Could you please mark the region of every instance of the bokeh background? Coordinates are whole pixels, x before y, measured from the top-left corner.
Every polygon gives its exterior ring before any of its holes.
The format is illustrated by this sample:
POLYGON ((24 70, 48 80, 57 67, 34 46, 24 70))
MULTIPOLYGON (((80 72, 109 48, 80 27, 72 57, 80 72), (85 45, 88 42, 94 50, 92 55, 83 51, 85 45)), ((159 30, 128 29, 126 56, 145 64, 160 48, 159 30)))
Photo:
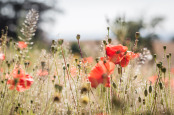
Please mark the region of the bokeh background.
POLYGON ((118 41, 124 44, 128 42, 134 42, 135 38, 135 32, 140 32, 141 34, 139 44, 140 48, 142 47, 146 47, 154 53, 160 55, 163 46, 167 44, 168 48, 167 52, 173 53, 172 47, 174 47, 174 16, 172 11, 174 11, 174 6, 173 8, 174 1, 172 0, 120 0, 0 0, 0 29, 4 29, 7 25, 9 28, 8 36, 13 38, 14 40, 18 40, 19 31, 23 22, 28 11, 32 8, 36 9, 40 14, 37 32, 33 40, 39 48, 49 48, 52 40, 62 38, 66 40, 71 42, 71 48, 76 54, 78 51, 78 47, 76 41, 76 35, 79 34, 81 35, 81 41, 84 46, 83 42, 88 44, 88 46, 93 45, 99 44, 102 40, 106 38, 107 32, 107 27, 110 27, 110 36, 113 40, 118 41))

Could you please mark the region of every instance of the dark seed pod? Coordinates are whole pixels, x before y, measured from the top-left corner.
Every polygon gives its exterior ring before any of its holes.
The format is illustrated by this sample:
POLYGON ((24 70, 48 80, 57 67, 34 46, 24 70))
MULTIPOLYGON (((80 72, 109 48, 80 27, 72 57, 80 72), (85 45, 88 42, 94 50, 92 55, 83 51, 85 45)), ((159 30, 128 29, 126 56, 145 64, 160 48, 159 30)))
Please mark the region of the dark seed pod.
POLYGON ((163 73, 166 73, 166 68, 164 67, 162 67, 161 70, 163 73))
POLYGON ((106 45, 107 45, 106 41, 104 40, 103 39, 103 44, 106 45))
POLYGON ((153 92, 152 91, 152 86, 150 84, 149 89, 149 93, 153 92))
POLYGON ((115 87, 117 87, 115 82, 112 83, 112 84, 115 89, 117 88, 115 87))
POLYGON ((162 83, 161 82, 159 83, 160 89, 163 89, 162 83))
POLYGON ((145 89, 144 94, 146 97, 148 94, 148 93, 147 89, 145 89))
POLYGON ((157 55, 155 54, 153 55, 154 59, 156 59, 157 55))
POLYGON ((141 97, 138 97, 138 100, 141 104, 141 97))
POLYGON ((108 40, 109 45, 112 41, 112 39, 110 37, 108 40))
POLYGON ((145 105, 145 99, 143 99, 143 105, 145 105))
POLYGON ((163 46, 163 49, 166 50, 166 46, 163 46))

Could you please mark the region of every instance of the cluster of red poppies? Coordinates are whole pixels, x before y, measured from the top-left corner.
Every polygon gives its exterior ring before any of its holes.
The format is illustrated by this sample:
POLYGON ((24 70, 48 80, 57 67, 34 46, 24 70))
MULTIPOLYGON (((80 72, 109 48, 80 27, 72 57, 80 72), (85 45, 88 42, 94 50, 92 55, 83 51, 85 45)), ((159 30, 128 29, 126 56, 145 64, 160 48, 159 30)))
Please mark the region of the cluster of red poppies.
POLYGON ((10 84, 10 87, 8 87, 12 90, 15 89, 20 92, 26 91, 25 90, 30 88, 34 80, 33 80, 32 76, 31 76, 27 74, 25 74, 25 71, 19 67, 15 67, 14 71, 13 69, 11 76, 13 77, 10 79, 8 79, 7 84, 10 84))
POLYGON ((113 72, 116 64, 118 64, 122 67, 126 67, 129 63, 130 60, 135 58, 139 57, 139 54, 134 53, 130 51, 126 51, 129 49, 127 47, 120 44, 118 45, 114 45, 108 44, 110 45, 106 45, 106 52, 107 56, 106 57, 102 57, 100 61, 93 67, 88 77, 88 78, 91 83, 91 87, 95 88, 100 84, 104 84, 105 87, 110 87, 110 79, 109 74, 110 76, 113 72))

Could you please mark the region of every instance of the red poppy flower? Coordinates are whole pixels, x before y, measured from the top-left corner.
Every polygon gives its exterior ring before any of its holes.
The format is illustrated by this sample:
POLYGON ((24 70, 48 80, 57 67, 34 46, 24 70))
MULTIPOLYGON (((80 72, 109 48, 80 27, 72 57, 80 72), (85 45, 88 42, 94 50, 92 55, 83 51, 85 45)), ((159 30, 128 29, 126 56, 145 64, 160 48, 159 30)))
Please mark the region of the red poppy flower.
POLYGON ((130 51, 129 51, 125 54, 127 55, 124 55, 120 63, 121 67, 126 67, 129 63, 130 60, 135 58, 139 57, 139 54, 138 53, 134 53, 130 51))
POLYGON ((5 55, 2 53, 0 53, 0 60, 5 60, 5 55))
POLYGON ((27 44, 25 42, 21 41, 18 42, 18 47, 21 49, 27 48, 27 44))
POLYGON ((93 58, 91 57, 86 57, 88 58, 83 58, 82 62, 84 63, 88 63, 86 62, 91 63, 93 62, 93 58))
POLYGON ((88 77, 88 78, 91 83, 91 87, 95 88, 100 84, 104 84, 106 88, 107 87, 110 87, 110 79, 109 75, 113 73, 115 66, 115 64, 109 61, 99 61, 92 69, 88 77))
POLYGON ((118 64, 122 59, 128 49, 126 46, 122 46, 121 44, 114 46, 110 44, 108 45, 106 45, 106 53, 108 57, 109 60, 116 64, 118 64))
POLYGON ((38 69, 37 75, 40 76, 47 76, 48 75, 48 71, 46 70, 44 70, 40 69, 39 71, 38 69))
POLYGON ((25 71, 19 67, 15 67, 15 69, 13 69, 12 74, 13 78, 21 78, 25 77, 25 71))
POLYGON ((7 81, 7 85, 8 84, 12 85, 8 88, 12 90, 15 89, 20 92, 26 91, 25 90, 30 88, 33 82, 33 80, 32 76, 31 76, 27 74, 25 77, 21 78, 16 78, 10 79, 7 81))

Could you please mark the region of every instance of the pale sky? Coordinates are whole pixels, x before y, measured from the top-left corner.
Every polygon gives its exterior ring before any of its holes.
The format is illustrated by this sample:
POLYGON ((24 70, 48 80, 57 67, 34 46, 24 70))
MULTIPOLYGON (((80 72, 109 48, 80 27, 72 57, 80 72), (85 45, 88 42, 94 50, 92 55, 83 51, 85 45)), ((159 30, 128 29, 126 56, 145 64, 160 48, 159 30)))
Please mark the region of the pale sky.
MULTIPOLYGON (((45 30, 50 32, 49 33, 50 38, 55 39, 62 38, 66 40, 70 40, 75 39, 76 35, 76 34, 80 34, 82 40, 103 39, 104 39, 107 33, 106 27, 108 26, 106 22, 106 15, 109 19, 113 20, 118 16, 124 16, 125 14, 126 20, 136 19, 140 19, 142 16, 147 23, 151 18, 152 18, 156 16, 164 16, 165 20, 164 21, 156 31, 156 33, 160 35, 160 37, 164 40, 169 40, 170 36, 174 36, 174 0, 59 0, 58 5, 60 9, 64 11, 64 13, 54 18, 58 21, 53 25, 46 25, 49 27, 45 28, 45 30)), ((143 35, 147 32, 142 32, 142 36, 143 35)))

